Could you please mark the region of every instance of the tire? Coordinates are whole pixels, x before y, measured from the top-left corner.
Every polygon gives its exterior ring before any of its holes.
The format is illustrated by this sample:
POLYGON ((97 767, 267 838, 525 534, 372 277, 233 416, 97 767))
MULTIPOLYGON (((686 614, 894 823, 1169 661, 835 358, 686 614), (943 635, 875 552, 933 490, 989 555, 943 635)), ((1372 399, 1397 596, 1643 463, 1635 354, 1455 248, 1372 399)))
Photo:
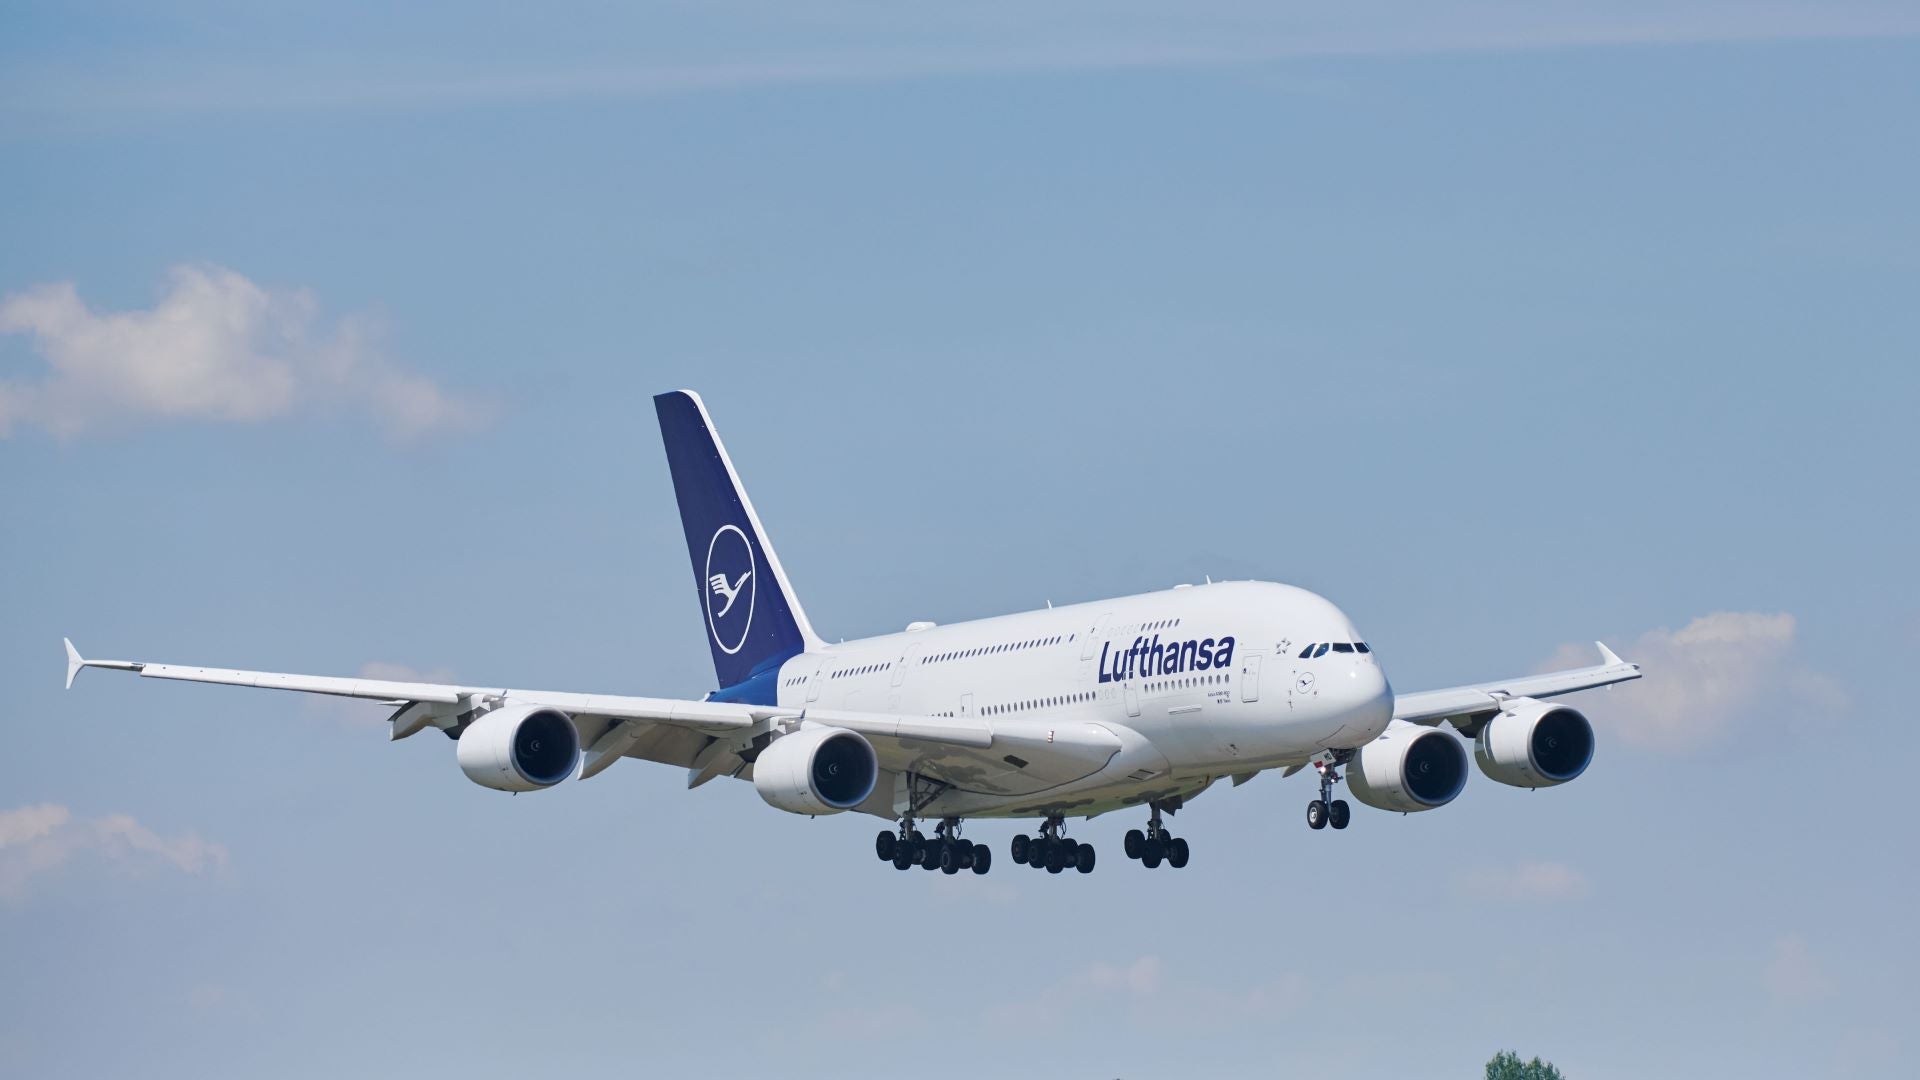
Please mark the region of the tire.
POLYGON ((1308 808, 1307 821, 1310 828, 1314 830, 1324 829, 1327 824, 1328 812, 1327 804, 1320 800, 1316 799, 1311 801, 1308 808))
POLYGON ((1031 847, 1030 838, 1025 834, 1018 834, 1013 839, 1010 846, 1010 855, 1015 864, 1025 864, 1031 847))
POLYGON ((972 872, 977 875, 984 875, 988 873, 991 867, 991 849, 988 845, 980 844, 973 851, 972 872))
POLYGON ((1048 850, 1050 845, 1043 839, 1036 839, 1029 849, 1028 854, 1028 865, 1037 869, 1045 869, 1048 859, 1048 850))
POLYGON ((1058 844, 1049 844, 1045 865, 1048 874, 1060 874, 1066 866, 1066 858, 1064 848, 1058 844))
POLYGON ((1075 853, 1075 863, 1077 871, 1082 874, 1088 874, 1094 870, 1096 861, 1096 853, 1094 847, 1089 844, 1079 844, 1075 853))
POLYGON ((911 868, 913 864, 907 847, 901 845, 896 851, 892 861, 894 869, 903 871, 911 868))
POLYGON ((880 831, 876 837, 875 848, 877 857, 882 861, 893 861, 898 844, 895 835, 890 831, 880 831))
POLYGON ((1189 862, 1189 847, 1187 841, 1183 838, 1175 838, 1168 842, 1167 864, 1175 869, 1184 868, 1189 862))
POLYGON ((1147 868, 1156 868, 1161 864, 1162 855, 1156 844, 1149 842, 1143 849, 1140 861, 1147 868))
POLYGON ((1350 821, 1350 806, 1343 800, 1336 800, 1329 805, 1329 824, 1336 830, 1345 829, 1350 821))
POLYGON ((924 852, 921 864, 922 868, 931 871, 940 869, 943 845, 936 841, 924 845, 924 852))
POLYGON ((1066 838, 1061 841, 1063 849, 1065 862, 1070 865, 1074 864, 1077 858, 1077 852, 1081 846, 1078 841, 1071 838, 1066 838))
POLYGON ((1123 846, 1125 856, 1131 860, 1137 860, 1141 858, 1145 843, 1145 836, 1142 830, 1134 829, 1128 831, 1125 835, 1123 846))

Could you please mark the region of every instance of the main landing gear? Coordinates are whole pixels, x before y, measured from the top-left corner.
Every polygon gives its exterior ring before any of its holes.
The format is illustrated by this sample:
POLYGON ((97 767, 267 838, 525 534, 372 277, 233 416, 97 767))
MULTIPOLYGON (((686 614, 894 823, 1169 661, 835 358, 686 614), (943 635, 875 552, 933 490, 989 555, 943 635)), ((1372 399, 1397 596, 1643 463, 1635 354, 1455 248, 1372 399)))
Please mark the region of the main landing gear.
POLYGON ((1346 801, 1332 799, 1333 784, 1339 780, 1338 765, 1351 756, 1349 752, 1345 757, 1338 757, 1330 761, 1316 761, 1314 766, 1320 777, 1320 797, 1309 803, 1307 821, 1310 829, 1319 830, 1330 824, 1337 830, 1346 828, 1350 820, 1350 809, 1346 801))
POLYGON ((1124 849, 1128 858, 1138 860, 1147 868, 1156 868, 1163 862, 1176 869, 1185 867, 1189 859, 1189 848, 1186 839, 1173 837, 1163 826, 1161 816, 1163 805, 1160 801, 1149 802, 1151 813, 1147 831, 1130 830, 1125 834, 1124 849))
POLYGON ((1096 863, 1096 852, 1092 845, 1061 836, 1060 831, 1065 819, 1056 814, 1044 820, 1039 837, 1030 838, 1025 834, 1016 835, 1012 842, 1010 852, 1014 862, 1057 874, 1070 867, 1083 874, 1092 872, 1096 863))
POLYGON ((902 818, 898 833, 883 830, 876 835, 875 852, 880 861, 890 861, 897 870, 906 870, 915 866, 952 875, 968 869, 978 876, 988 873, 991 867, 991 850, 986 844, 978 844, 959 837, 959 818, 946 818, 936 827, 935 836, 930 841, 914 827, 912 816, 902 818))

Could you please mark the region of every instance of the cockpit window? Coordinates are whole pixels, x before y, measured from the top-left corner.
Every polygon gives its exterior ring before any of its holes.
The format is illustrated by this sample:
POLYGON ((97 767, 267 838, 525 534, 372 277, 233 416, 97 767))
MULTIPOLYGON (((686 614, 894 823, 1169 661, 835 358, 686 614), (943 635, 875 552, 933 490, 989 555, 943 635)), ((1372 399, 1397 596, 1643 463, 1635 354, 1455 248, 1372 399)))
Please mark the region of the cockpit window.
POLYGON ((1350 643, 1333 643, 1331 647, 1334 652, 1343 653, 1353 653, 1355 650, 1354 645, 1350 643))
POLYGON ((1367 643, 1359 642, 1354 644, 1356 652, 1364 654, 1371 652, 1370 646, 1367 643))
POLYGON ((1317 646, 1313 655, 1316 658, 1323 656, 1329 651, 1330 646, 1326 643, 1322 643, 1317 646))
POLYGON ((1304 659, 1310 657, 1316 647, 1316 644, 1311 643, 1304 647, 1299 654, 1298 658, 1304 659))

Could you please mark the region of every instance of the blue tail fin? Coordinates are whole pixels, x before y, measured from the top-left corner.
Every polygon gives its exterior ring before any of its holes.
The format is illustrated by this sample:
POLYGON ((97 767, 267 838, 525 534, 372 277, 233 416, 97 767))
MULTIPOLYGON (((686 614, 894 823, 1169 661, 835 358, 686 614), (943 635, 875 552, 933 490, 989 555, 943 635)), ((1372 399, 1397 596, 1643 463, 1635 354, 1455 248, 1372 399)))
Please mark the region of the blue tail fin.
POLYGON ((722 697, 732 698, 731 687, 752 693, 745 685, 758 677, 770 683, 782 662, 818 643, 725 450, 697 393, 683 390, 659 395, 654 398, 722 697))

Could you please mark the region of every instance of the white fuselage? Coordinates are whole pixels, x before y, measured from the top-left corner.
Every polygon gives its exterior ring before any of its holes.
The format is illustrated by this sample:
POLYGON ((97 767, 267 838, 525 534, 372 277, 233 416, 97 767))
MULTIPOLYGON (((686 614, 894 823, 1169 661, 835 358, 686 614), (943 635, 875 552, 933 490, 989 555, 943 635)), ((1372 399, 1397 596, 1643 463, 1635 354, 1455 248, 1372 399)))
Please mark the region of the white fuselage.
MULTIPOLYGON (((1082 722, 1111 728, 1123 747, 1103 769, 1059 783, 986 782, 976 791, 955 783, 920 811, 926 816, 1024 816, 1055 811, 1081 817, 1156 798, 1195 794, 1217 778, 1305 762, 1321 750, 1358 747, 1379 736, 1392 716, 1392 694, 1379 663, 1344 613, 1319 595, 1294 587, 1266 582, 1225 582, 1040 610, 847 642, 794 656, 780 669, 778 705, 798 709, 967 718, 1014 730, 1082 722), (1345 647, 1302 658, 1302 650, 1323 643, 1345 647)), ((908 798, 905 776, 885 777, 867 811, 893 817, 908 798)))

